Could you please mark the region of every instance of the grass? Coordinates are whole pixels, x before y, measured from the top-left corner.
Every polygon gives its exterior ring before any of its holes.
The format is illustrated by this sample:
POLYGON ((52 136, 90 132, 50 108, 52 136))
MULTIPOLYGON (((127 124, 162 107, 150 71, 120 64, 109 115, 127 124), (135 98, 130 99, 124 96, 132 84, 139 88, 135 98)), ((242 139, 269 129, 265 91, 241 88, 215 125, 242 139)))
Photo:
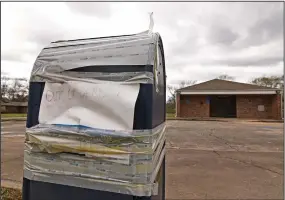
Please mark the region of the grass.
MULTIPOLYGON (((5 114, 1 114, 1 118, 12 118, 23 117, 27 117, 27 114, 25 113, 3 113, 5 114)), ((166 116, 168 118, 175 118, 175 113, 167 113, 166 116)))
POLYGON ((169 118, 175 118, 175 113, 166 113, 166 117, 169 118))
POLYGON ((16 189, 1 187, 1 200, 22 200, 22 194, 21 190, 17 189, 16 189))
POLYGON ((27 117, 27 114, 25 113, 4 113, 2 114, 1 112, 1 118, 10 118, 23 117, 27 117))

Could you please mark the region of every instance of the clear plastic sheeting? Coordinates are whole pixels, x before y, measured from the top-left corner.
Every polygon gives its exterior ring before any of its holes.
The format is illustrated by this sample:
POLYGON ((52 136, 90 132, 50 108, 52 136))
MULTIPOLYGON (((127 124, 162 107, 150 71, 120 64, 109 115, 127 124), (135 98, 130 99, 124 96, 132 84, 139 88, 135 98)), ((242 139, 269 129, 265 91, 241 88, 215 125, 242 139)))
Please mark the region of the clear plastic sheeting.
POLYGON ((133 130, 136 104, 142 84, 154 84, 153 88, 158 87, 158 74, 157 67, 159 63, 158 54, 159 49, 158 42, 160 38, 159 34, 152 32, 153 26, 153 18, 151 13, 149 30, 139 34, 120 36, 60 41, 54 42, 42 50, 35 63, 30 78, 30 82, 44 82, 44 88, 41 100, 38 120, 39 124, 26 129, 26 135, 24 155, 24 177, 31 180, 40 181, 85 188, 139 196, 149 196, 158 194, 157 176, 165 155, 165 127, 164 123, 150 130, 133 130))
MULTIPOLYGON (((51 44, 42 50, 37 59, 34 65, 31 76, 31 81, 49 81, 52 76, 60 75, 64 77, 65 73, 71 73, 67 71, 74 69, 89 66, 115 66, 119 68, 126 66, 136 66, 153 65, 155 61, 157 43, 159 36, 157 33, 143 33, 139 34, 125 36, 77 40, 59 41, 51 44)), ((130 82, 128 77, 134 74, 126 72, 123 74, 112 75, 111 78, 123 75, 127 76, 120 79, 123 81, 128 81, 130 82)), ((96 79, 98 74, 92 73, 89 74, 85 73, 78 75, 81 77, 86 74, 88 78, 96 79)), ((104 74, 100 79, 109 80, 110 76, 104 74)), ((149 75, 147 72, 147 79, 149 79, 149 75)), ((78 74, 72 73, 73 76, 78 74)), ((133 78, 138 76, 134 76, 133 78)), ((144 79, 143 83, 145 83, 144 79)))
POLYGON ((151 72, 123 72, 119 73, 119 72, 115 73, 93 72, 80 72, 68 71, 64 71, 57 74, 53 74, 47 73, 37 74, 33 79, 34 82, 40 82, 44 81, 48 82, 52 82, 56 81, 65 82, 72 80, 84 82, 99 83, 105 82, 107 81, 118 82, 121 84, 132 84, 136 83, 153 84, 153 73, 151 72))
POLYGON ((139 196, 146 196, 155 195, 157 186, 155 180, 165 154, 165 123, 151 130, 132 130, 128 131, 106 130, 78 127, 51 125, 38 125, 27 130, 26 134, 24 170, 24 176, 32 180, 37 180, 73 186, 74 184, 78 187, 86 187, 92 189, 102 190, 139 196), (106 189, 101 185, 109 185, 106 189))
POLYGON ((57 153, 49 154, 35 150, 26 143, 25 152, 25 166, 30 169, 35 169, 40 170, 43 172, 51 172, 59 174, 70 175, 84 176, 92 178, 92 177, 104 180, 112 180, 120 182, 124 182, 140 184, 147 184, 157 175, 152 173, 154 169, 159 163, 163 149, 163 140, 162 143, 153 154, 133 155, 123 155, 109 154, 105 155, 101 153, 87 154, 87 157, 83 154, 57 153), (127 163, 123 159, 128 156, 127 163))
POLYGON ((26 142, 38 147, 42 151, 49 153, 70 152, 88 155, 92 156, 92 153, 102 153, 104 156, 114 154, 129 156, 129 154, 136 157, 139 155, 153 154, 158 146, 165 138, 165 124, 161 124, 161 125, 152 130, 133 130, 129 132, 125 131, 108 130, 88 128, 79 128, 70 126, 46 125, 38 125, 26 130, 26 142))
POLYGON ((39 120, 40 124, 26 129, 26 134, 24 160, 25 177, 34 180, 40 180, 49 182, 70 185, 70 181, 63 181, 67 179, 65 178, 59 180, 57 174, 61 177, 68 177, 67 180, 72 180, 72 184, 76 184, 77 180, 81 182, 76 185, 85 183, 95 181, 94 187, 98 185, 100 181, 111 186, 106 190, 120 193, 129 192, 133 195, 140 196, 147 194, 151 194, 156 186, 154 180, 157 175, 157 170, 160 166, 165 153, 164 151, 165 137, 165 124, 163 123, 153 129, 133 130, 134 109, 138 94, 139 86, 134 84, 126 85, 115 82, 111 82, 108 84, 97 84, 75 81, 68 81, 63 83, 45 83, 45 87, 42 96, 39 115, 39 120), (121 186, 121 190, 113 190, 121 186), (77 92, 72 93, 73 89, 77 92))
POLYGON ((106 191, 131 195, 140 196, 149 196, 158 194, 158 180, 156 180, 154 175, 158 173, 163 160, 165 154, 165 150, 163 150, 158 164, 156 166, 153 173, 152 180, 147 184, 137 184, 119 181, 101 179, 97 177, 96 178, 92 177, 93 178, 82 175, 77 176, 73 174, 57 174, 53 172, 48 172, 41 170, 30 169, 25 162, 24 171, 24 177, 30 179, 30 180, 47 182, 51 183, 67 185, 76 187, 80 187, 90 189, 106 191))

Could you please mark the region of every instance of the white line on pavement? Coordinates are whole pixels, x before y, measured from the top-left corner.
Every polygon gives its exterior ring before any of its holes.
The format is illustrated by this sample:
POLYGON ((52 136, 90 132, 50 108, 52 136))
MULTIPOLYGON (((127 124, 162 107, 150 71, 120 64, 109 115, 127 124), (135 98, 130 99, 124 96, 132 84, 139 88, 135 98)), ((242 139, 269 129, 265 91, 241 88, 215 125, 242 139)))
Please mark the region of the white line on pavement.
POLYGON ((2 137, 8 138, 15 137, 25 137, 25 135, 3 135, 2 137))
POLYGON ((1 131, 1 135, 13 133, 14 132, 5 131, 1 131))

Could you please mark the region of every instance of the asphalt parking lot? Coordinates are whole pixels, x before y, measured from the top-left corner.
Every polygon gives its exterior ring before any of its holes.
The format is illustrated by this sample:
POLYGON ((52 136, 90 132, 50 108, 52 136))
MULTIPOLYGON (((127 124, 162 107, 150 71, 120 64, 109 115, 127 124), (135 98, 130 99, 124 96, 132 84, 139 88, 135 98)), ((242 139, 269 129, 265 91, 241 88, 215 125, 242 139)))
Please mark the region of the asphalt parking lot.
POLYGON ((206 122, 168 121, 167 138, 168 143, 167 158, 167 198, 172 199, 276 199, 283 199, 283 123, 257 123, 240 121, 224 122, 206 122))
MULTIPOLYGON (((283 199, 283 140, 283 123, 272 123, 250 122, 235 120, 228 122, 206 121, 167 121, 167 146, 166 169, 166 199, 283 199)), ((24 138, 25 122, 1 122, 1 184, 21 186, 22 176, 24 138)))

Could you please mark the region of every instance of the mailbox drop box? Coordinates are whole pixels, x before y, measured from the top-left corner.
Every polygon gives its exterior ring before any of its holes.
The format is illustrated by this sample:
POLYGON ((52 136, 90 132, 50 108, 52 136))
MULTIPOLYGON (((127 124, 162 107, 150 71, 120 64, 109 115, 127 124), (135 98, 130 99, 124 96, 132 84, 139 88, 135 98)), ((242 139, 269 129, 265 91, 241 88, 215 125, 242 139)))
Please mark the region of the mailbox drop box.
MULTIPOLYGON (((166 115, 166 81, 164 53, 162 40, 159 34, 155 33, 148 34, 144 33, 140 34, 106 37, 85 39, 71 40, 53 42, 47 47, 43 49, 35 62, 30 81, 27 121, 26 125, 27 130, 39 125, 39 114, 45 86, 52 76, 59 77, 71 76, 72 80, 78 78, 85 79, 92 78, 95 80, 121 83, 130 82, 136 82, 139 86, 139 91, 135 102, 133 122, 133 130, 150 130, 162 125, 165 123, 166 115)), ((165 200, 165 156, 164 154, 162 160, 159 164, 159 169, 156 175, 155 181, 157 184, 155 194, 144 196, 129 193, 109 191, 107 187, 104 190, 87 188, 81 185, 64 184, 54 181, 45 181, 28 176, 24 167, 23 190, 23 200, 60 200, 64 199, 73 200, 105 200, 119 200, 149 199, 165 200)), ((161 150, 165 148, 165 140, 158 143, 163 143, 161 150)), ((51 78, 51 82, 56 82, 57 80, 51 78)), ((65 78, 61 78, 60 82, 65 78)))

